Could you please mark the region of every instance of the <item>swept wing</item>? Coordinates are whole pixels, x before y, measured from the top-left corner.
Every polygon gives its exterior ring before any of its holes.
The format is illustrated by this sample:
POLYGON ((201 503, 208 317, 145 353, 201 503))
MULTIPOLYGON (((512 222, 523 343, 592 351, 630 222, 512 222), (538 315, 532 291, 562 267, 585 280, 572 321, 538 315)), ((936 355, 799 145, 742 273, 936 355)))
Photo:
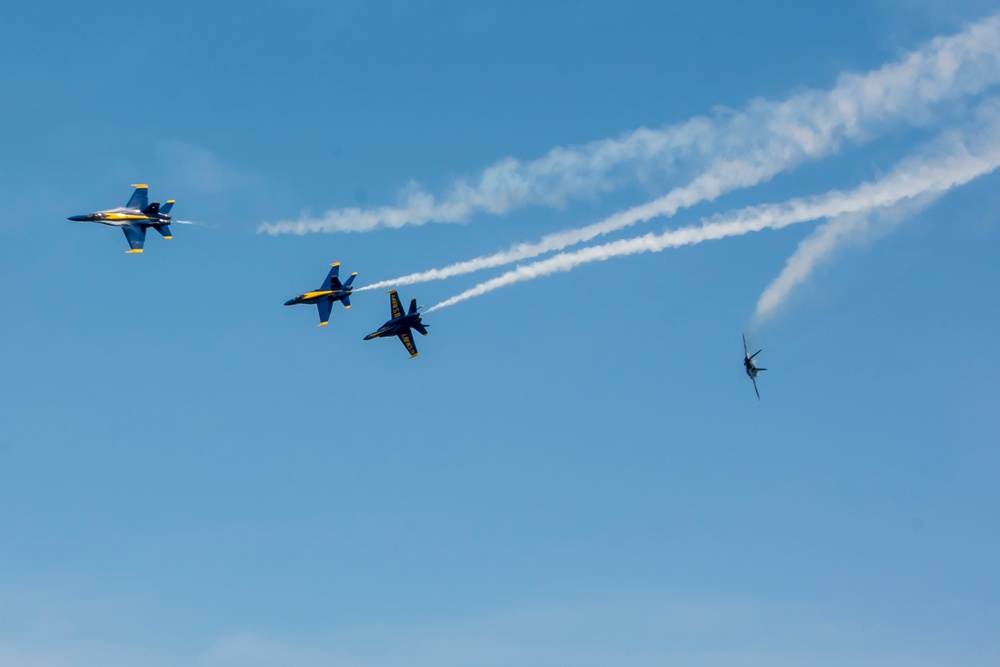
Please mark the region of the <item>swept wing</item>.
POLYGON ((406 348, 409 353, 411 358, 416 357, 418 353, 410 331, 406 330, 407 331, 397 334, 400 340, 406 348))

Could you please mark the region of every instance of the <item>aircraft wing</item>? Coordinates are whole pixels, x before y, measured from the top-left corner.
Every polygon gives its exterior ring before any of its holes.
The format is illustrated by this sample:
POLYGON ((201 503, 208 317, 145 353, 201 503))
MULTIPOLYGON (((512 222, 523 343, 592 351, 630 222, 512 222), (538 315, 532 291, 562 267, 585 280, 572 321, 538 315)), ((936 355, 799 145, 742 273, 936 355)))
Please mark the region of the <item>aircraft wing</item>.
POLYGON ((406 330, 405 332, 398 334, 398 337, 410 354, 410 358, 416 357, 418 353, 410 331, 406 330))
POLYGON ((402 308, 401 303, 396 290, 390 290, 391 310, 391 318, 396 319, 403 316, 404 312, 402 308))
POLYGON ((328 322, 331 313, 332 301, 328 299, 324 299, 316 303, 318 310, 320 320, 320 324, 317 326, 325 326, 328 322))
POLYGON ((758 389, 756 383, 755 378, 751 378, 758 400, 760 400, 760 397, 758 389))
POLYGON ((146 209, 148 205, 148 186, 144 184, 136 184, 132 186, 136 188, 126 206, 128 208, 132 208, 142 210, 146 209))
POLYGON ((123 225, 122 229, 131 248, 129 252, 138 253, 142 253, 146 232, 145 227, 138 225, 123 225))

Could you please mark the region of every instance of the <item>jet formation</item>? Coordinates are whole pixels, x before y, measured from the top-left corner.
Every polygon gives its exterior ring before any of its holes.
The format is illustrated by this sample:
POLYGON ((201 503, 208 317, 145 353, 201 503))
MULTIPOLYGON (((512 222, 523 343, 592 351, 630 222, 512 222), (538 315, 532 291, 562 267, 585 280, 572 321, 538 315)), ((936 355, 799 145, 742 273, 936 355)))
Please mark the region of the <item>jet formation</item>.
MULTIPOLYGON (((121 228, 131 249, 127 253, 142 253, 147 229, 153 228, 166 239, 173 238, 170 229, 171 217, 170 212, 176 200, 170 199, 162 206, 157 202, 148 203, 148 184, 132 184, 135 189, 125 206, 80 215, 70 216, 68 220, 78 222, 93 222, 121 228)), ((320 326, 328 326, 333 304, 338 301, 347 309, 351 308, 350 298, 357 272, 353 273, 343 284, 339 278, 340 262, 335 262, 331 267, 323 283, 315 290, 301 294, 285 302, 284 305, 313 304, 317 306, 320 326)), ((377 330, 365 336, 364 340, 397 336, 412 358, 419 355, 411 332, 415 330, 424 336, 428 336, 427 325, 422 322, 415 298, 411 299, 409 310, 405 314, 396 290, 389 291, 391 318, 377 330)), ((745 371, 753 383, 758 400, 760 396, 756 383, 757 374, 768 369, 756 367, 754 359, 762 350, 749 354, 744 334, 743 338, 745 371)))
MULTIPOLYGON (((423 335, 428 336, 427 325, 423 324, 415 298, 411 300, 408 312, 404 313, 397 290, 389 291, 391 318, 376 331, 366 336, 364 340, 382 337, 398 337, 412 358, 419 356, 411 333, 414 329, 423 335)), ((350 298, 353 289, 352 284, 357 275, 356 271, 342 284, 339 279, 339 262, 332 264, 327 276, 318 289, 297 296, 285 302, 285 306, 301 304, 313 304, 317 305, 320 321, 319 326, 327 326, 333 303, 340 301, 346 309, 351 307, 350 298)))
POLYGON ((82 215, 71 216, 67 220, 79 222, 93 222, 121 228, 130 247, 129 253, 142 253, 147 229, 151 227, 161 234, 165 239, 172 239, 172 234, 169 227, 171 220, 170 212, 175 202, 172 198, 161 207, 159 202, 148 203, 148 184, 133 184, 135 191, 125 206, 82 215))

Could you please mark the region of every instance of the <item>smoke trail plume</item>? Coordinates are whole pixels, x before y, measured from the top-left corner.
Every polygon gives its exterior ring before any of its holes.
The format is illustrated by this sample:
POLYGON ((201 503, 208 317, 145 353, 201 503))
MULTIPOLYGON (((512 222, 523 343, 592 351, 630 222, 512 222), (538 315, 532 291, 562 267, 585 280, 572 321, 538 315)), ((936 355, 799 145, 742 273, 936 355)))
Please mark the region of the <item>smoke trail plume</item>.
POLYGON ((783 304, 793 290, 808 279, 817 265, 828 259, 840 247, 852 241, 858 243, 871 241, 875 236, 887 233, 906 219, 925 209, 937 200, 943 193, 939 191, 908 199, 886 208, 847 214, 833 218, 818 227, 808 238, 801 242, 779 275, 764 291, 758 300, 751 328, 757 328, 783 304))
POLYGON ((691 183, 668 194, 661 206, 628 212, 579 234, 567 231, 565 239, 539 243, 550 250, 591 239, 598 235, 716 196, 731 189, 753 185, 806 160, 819 158, 837 151, 844 141, 861 142, 898 123, 919 124, 934 122, 943 102, 976 94, 1000 81, 1000 14, 974 24, 955 36, 939 37, 883 68, 863 74, 842 74, 832 90, 803 92, 781 101, 754 100, 741 112, 722 111, 659 130, 641 128, 620 137, 571 148, 556 148, 538 160, 522 162, 509 157, 486 169, 474 184, 458 181, 442 201, 411 183, 397 206, 334 209, 319 217, 260 224, 258 231, 268 234, 361 231, 438 222, 463 222, 476 212, 501 214, 526 205, 562 206, 571 199, 614 190, 622 183, 642 180, 644 173, 662 174, 693 169, 691 183))
POLYGON ((585 248, 522 266, 473 287, 432 307, 428 312, 450 306, 505 286, 572 269, 582 264, 623 256, 673 248, 816 220, 861 213, 897 205, 904 200, 931 197, 995 170, 1000 164, 1000 101, 990 100, 979 107, 976 114, 978 122, 965 131, 948 131, 926 146, 916 156, 905 159, 881 179, 864 184, 849 192, 833 191, 820 196, 793 199, 781 204, 749 207, 728 215, 715 216, 699 226, 691 226, 585 248))

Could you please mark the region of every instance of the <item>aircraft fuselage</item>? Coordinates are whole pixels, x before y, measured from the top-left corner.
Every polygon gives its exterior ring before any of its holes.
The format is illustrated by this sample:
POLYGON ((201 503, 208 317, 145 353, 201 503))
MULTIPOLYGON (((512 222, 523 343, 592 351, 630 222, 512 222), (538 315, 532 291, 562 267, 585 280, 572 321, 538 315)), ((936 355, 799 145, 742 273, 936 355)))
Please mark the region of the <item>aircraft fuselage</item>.
POLYGON ((119 227, 138 223, 156 225, 171 223, 171 214, 157 213, 149 216, 136 208, 118 207, 118 208, 95 212, 90 214, 71 216, 67 220, 82 222, 95 222, 106 225, 119 227))
POLYGON ((379 337, 387 337, 396 336, 402 333, 408 333, 416 325, 420 323, 420 313, 414 313, 405 315, 388 321, 384 324, 376 331, 366 336, 364 340, 368 340, 379 337))
POLYGON ((305 293, 297 296, 283 304, 287 306, 299 304, 314 304, 324 300, 339 301, 350 295, 352 291, 350 288, 345 290, 318 290, 305 293))

